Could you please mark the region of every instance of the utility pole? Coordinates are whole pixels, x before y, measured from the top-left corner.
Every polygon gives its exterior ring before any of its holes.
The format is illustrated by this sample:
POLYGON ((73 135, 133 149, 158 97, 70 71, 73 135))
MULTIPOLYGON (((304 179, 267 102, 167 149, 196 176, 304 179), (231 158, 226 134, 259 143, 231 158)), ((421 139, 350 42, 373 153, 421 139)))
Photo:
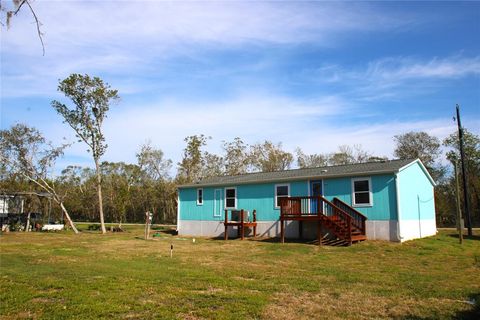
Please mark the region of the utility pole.
POLYGON ((455 176, 456 192, 457 212, 457 223, 459 234, 459 241, 461 245, 463 242, 463 232, 464 222, 462 218, 461 211, 461 201, 459 184, 458 169, 458 160, 454 160, 454 172, 455 176))
POLYGON ((458 103, 456 106, 456 110, 458 130, 459 142, 460 156, 462 173, 464 201, 464 209, 466 221, 468 232, 468 236, 472 236, 472 230, 471 219, 468 202, 468 194, 466 176, 465 164, 464 157, 463 134, 463 129, 461 125, 460 111, 458 103))

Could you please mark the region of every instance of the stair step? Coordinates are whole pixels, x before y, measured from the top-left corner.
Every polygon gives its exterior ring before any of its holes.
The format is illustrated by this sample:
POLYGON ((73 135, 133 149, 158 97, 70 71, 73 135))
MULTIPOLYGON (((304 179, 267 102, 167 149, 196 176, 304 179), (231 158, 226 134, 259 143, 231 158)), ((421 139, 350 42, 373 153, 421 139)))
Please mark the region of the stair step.
POLYGON ((353 236, 352 234, 352 241, 362 241, 367 239, 366 236, 367 235, 359 235, 353 236))

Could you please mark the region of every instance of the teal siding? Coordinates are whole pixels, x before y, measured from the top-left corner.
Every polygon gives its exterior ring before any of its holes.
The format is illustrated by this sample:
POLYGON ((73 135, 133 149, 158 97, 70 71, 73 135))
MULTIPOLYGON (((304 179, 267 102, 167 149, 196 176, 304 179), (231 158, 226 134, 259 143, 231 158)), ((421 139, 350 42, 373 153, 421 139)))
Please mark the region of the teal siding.
POLYGON ((400 200, 401 220, 414 220, 435 219, 434 187, 423 170, 419 163, 414 163, 398 173, 399 184, 400 200))
MULTIPOLYGON (((233 186, 237 188, 237 208, 247 210, 251 212, 255 209, 257 210, 257 220, 262 221, 273 221, 279 219, 280 210, 274 208, 275 186, 276 183, 263 183, 265 184, 241 185, 233 186)), ((223 196, 224 198, 224 187, 203 187, 204 199, 204 204, 200 206, 196 204, 196 188, 183 188, 179 190, 180 206, 180 220, 198 220, 215 221, 224 219, 224 211, 222 206, 220 217, 214 217, 214 189, 222 189, 222 205, 224 205, 223 196)), ((308 181, 290 181, 290 196, 303 196, 308 195, 308 181)))
MULTIPOLYGON (((219 221, 224 219, 224 186, 220 187, 207 187, 203 188, 204 204, 200 206, 196 204, 196 188, 183 188, 179 190, 180 204, 180 220, 190 220, 219 221), (222 205, 220 217, 214 217, 214 189, 222 189, 222 205)), ((280 211, 274 207, 275 183, 264 183, 260 184, 237 185, 237 208, 252 211, 257 209, 257 219, 260 221, 271 221, 278 220, 280 211)), ((378 175, 376 176, 371 176, 373 200, 373 207, 358 207, 356 209, 364 214, 371 220, 397 220, 395 185, 394 175, 378 175)), ((336 196, 348 204, 352 204, 352 187, 351 178, 338 178, 332 179, 324 180, 324 194, 326 198, 330 200, 336 196)), ((309 181, 290 181, 290 196, 307 196, 309 193, 309 181)))
MULTIPOLYGON (((374 175, 369 177, 371 178, 373 202, 373 206, 369 207, 357 207, 355 208, 371 220, 396 220, 397 218, 396 200, 395 183, 395 179, 393 175, 374 175)), ((352 178, 356 177, 348 177, 346 178, 341 178, 324 180, 324 195, 327 199, 331 200, 336 197, 348 204, 352 206, 352 178)))
MULTIPOLYGON (((180 219, 183 220, 222 220, 224 216, 220 215, 219 217, 214 217, 214 188, 203 188, 203 205, 197 205, 197 188, 188 188, 179 190, 180 206, 180 219)), ((222 205, 223 203, 223 187, 222 189, 222 205)))

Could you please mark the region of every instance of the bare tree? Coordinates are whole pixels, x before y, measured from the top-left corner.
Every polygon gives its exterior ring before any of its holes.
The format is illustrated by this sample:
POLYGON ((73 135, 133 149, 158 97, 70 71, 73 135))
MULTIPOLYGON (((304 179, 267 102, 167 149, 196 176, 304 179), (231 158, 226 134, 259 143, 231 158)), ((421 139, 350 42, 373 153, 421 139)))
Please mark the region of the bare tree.
POLYGON ((251 160, 252 166, 258 170, 265 172, 280 171, 285 170, 290 168, 293 161, 293 155, 290 153, 282 150, 282 143, 275 144, 270 141, 264 141, 263 143, 259 143, 251 147, 251 160))
POLYGON ((197 181, 203 179, 203 173, 205 166, 205 152, 201 149, 206 145, 207 141, 212 138, 202 134, 200 135, 187 136, 184 140, 187 144, 184 150, 182 161, 178 165, 178 169, 177 180, 181 182, 185 182, 187 183, 197 181))
POLYGON ((42 24, 41 23, 32 5, 30 0, 11 0, 13 7, 7 8, 4 4, 5 2, 0 1, 0 12, 2 13, 2 17, 0 20, 0 24, 9 28, 11 24, 11 19, 15 16, 24 8, 28 8, 35 21, 36 29, 39 40, 42 46, 43 55, 45 55, 45 46, 43 40, 43 34, 40 28, 42 24))
POLYGON ((313 154, 309 155, 304 153, 299 147, 295 151, 297 155, 297 164, 299 168, 310 168, 326 166, 328 165, 328 155, 322 154, 313 154))
POLYGON ((79 233, 64 205, 64 196, 59 195, 56 190, 53 182, 47 178, 48 171, 53 166, 56 159, 63 154, 63 151, 67 144, 59 147, 54 147, 48 142, 45 139, 37 129, 29 127, 23 124, 17 124, 9 130, 0 130, 0 153, 1 161, 7 168, 10 172, 15 173, 32 182, 39 187, 52 196, 52 198, 61 208, 68 222, 75 233, 79 233))
POLYGON ((363 163, 369 161, 374 157, 368 152, 364 150, 361 145, 353 145, 353 147, 348 145, 342 145, 338 147, 338 151, 330 155, 328 161, 330 165, 342 165, 359 163, 363 163))
POLYGON ((136 154, 139 166, 152 180, 167 179, 169 176, 169 171, 172 165, 172 161, 169 159, 164 159, 164 154, 162 150, 153 148, 150 142, 147 142, 140 147, 140 151, 136 154))
POLYGON ((241 138, 237 137, 231 142, 224 141, 222 146, 225 153, 224 159, 225 171, 225 175, 237 175, 247 173, 249 170, 250 162, 250 158, 248 150, 248 146, 243 142, 241 138))
POLYGON ((103 121, 106 117, 111 103, 119 99, 118 91, 113 89, 101 79, 97 77, 91 77, 87 75, 73 74, 60 82, 57 90, 64 93, 66 97, 70 98, 75 106, 71 108, 60 102, 55 100, 51 103, 53 108, 63 117, 65 122, 76 132, 76 136, 82 141, 86 143, 89 149, 87 151, 91 152, 95 163, 97 179, 97 189, 99 205, 99 211, 102 233, 106 233, 103 210, 102 191, 101 187, 102 181, 100 166, 100 160, 106 151, 107 145, 102 130, 103 121))

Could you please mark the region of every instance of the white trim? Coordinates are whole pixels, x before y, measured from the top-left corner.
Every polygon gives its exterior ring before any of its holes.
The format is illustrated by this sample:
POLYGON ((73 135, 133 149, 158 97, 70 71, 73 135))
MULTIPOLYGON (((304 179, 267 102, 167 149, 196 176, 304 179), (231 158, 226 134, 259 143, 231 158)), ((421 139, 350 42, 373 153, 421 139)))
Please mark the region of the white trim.
POLYGON ((434 180, 431 176, 426 168, 420 159, 417 158, 417 159, 406 165, 397 170, 400 172, 409 167, 413 164, 417 163, 419 164, 429 180, 434 187, 438 185, 436 183, 434 180))
POLYGON ((399 175, 397 174, 395 174, 395 184, 396 192, 396 196, 397 220, 398 220, 397 227, 397 238, 401 243, 403 238, 401 234, 401 205, 400 200, 399 181, 399 175))
MULTIPOLYGON (((290 197, 290 184, 288 183, 284 184, 275 184, 274 187, 274 208, 276 209, 280 209, 280 206, 277 206, 277 187, 287 186, 288 188, 288 189, 287 197, 290 197)), ((284 197, 286 196, 282 196, 280 197, 284 197)))
POLYGON ((236 210, 237 208, 237 200, 238 196, 237 191, 237 187, 225 187, 224 190, 224 208, 227 209, 231 209, 236 210), (234 189, 235 191, 235 196, 234 201, 235 199, 235 206, 233 207, 228 207, 227 204, 227 189, 234 189))
POLYGON ((177 234, 179 232, 180 228, 180 196, 178 191, 177 196, 177 229, 176 227, 177 234))
POLYGON ((221 217, 222 213, 222 212, 221 208, 218 208, 218 214, 216 214, 217 210, 216 205, 217 207, 217 200, 220 200, 221 203, 221 195, 222 189, 218 188, 216 189, 214 189, 214 209, 213 216, 216 217, 221 217), (220 191, 220 199, 216 199, 217 191, 220 191))
MULTIPOLYGON (((313 180, 307 180, 308 187, 307 191, 308 189, 308 195, 310 198, 311 194, 311 181, 313 180)), ((311 212, 311 202, 309 199, 308 204, 308 212, 311 212)), ((322 183, 322 189, 323 187, 323 181, 322 183)), ((323 190, 322 191, 323 193, 323 190)))
POLYGON ((204 192, 203 188, 197 188, 196 191, 196 199, 197 197, 196 202, 197 206, 202 206, 204 201, 204 192), (200 190, 202 194, 201 199, 203 201, 199 202, 199 194, 200 190))
MULTIPOLYGON (((352 197, 351 201, 352 205, 352 207, 372 207, 373 205, 373 197, 372 186, 371 177, 357 177, 351 179, 352 197), (354 183, 357 181, 364 181, 367 180, 369 189, 368 191, 369 193, 369 203, 365 203, 357 204, 355 202, 355 192, 354 183)), ((362 192, 366 192, 364 191, 359 191, 362 192)))

